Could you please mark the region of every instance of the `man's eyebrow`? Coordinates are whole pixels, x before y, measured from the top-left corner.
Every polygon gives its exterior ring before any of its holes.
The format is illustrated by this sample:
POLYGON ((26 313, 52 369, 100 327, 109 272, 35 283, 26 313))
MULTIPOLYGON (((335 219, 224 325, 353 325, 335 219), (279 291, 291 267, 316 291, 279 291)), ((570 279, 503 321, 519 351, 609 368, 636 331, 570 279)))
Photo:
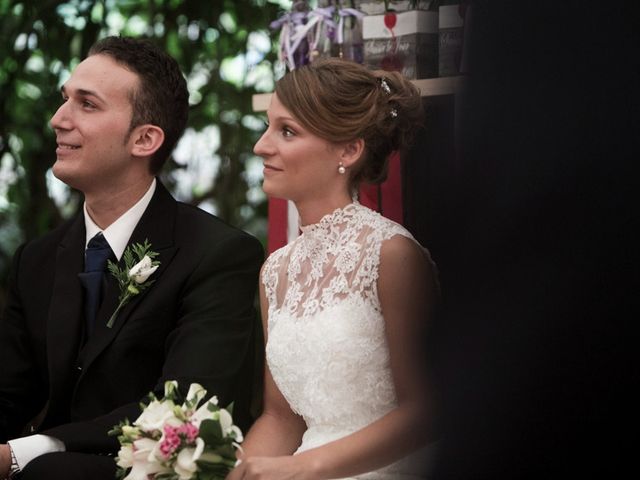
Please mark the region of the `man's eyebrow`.
MULTIPOLYGON (((86 97, 88 96, 92 96, 98 99, 99 100, 104 102, 104 100, 99 94, 94 91, 80 88, 79 88, 75 90, 76 94, 82 96, 86 97)), ((65 85, 62 85, 60 89, 60 90, 62 94, 66 94, 66 90, 65 85)))

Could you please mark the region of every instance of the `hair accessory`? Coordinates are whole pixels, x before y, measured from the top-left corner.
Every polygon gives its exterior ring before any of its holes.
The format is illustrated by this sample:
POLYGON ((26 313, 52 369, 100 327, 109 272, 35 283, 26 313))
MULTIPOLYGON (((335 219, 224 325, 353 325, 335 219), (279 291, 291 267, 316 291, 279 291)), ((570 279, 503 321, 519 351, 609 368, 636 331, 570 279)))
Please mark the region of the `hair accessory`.
MULTIPOLYGON (((380 85, 382 89, 387 95, 391 95, 391 89, 385 77, 381 77, 380 80, 380 85)), ((394 119, 398 117, 398 111, 396 107, 393 107, 390 111, 390 117, 394 119)))
POLYGON ((387 82, 385 77, 382 77, 380 80, 380 84, 382 89, 389 95, 391 95, 391 89, 388 83, 387 82))
POLYGON ((346 169, 343 165, 341 161, 339 164, 338 171, 339 174, 344 175, 346 171, 346 169))

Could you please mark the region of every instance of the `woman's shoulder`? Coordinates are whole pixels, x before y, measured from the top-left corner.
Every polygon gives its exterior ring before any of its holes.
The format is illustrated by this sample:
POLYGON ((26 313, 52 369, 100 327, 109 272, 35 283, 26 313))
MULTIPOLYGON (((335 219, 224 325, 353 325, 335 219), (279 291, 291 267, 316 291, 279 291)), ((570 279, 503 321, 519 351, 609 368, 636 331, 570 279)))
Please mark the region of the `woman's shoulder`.
POLYGON ((357 212, 358 223, 364 228, 373 233, 383 241, 390 239, 395 236, 400 236, 408 238, 415 242, 413 235, 403 226, 395 221, 368 207, 359 204, 357 212))
POLYGON ((430 283, 438 294, 440 291, 438 267, 432 258, 428 249, 424 247, 411 236, 399 235, 393 235, 382 243, 380 251, 380 263, 382 268, 386 265, 391 265, 400 266, 400 269, 419 271, 428 278, 430 283))
POLYGON ((286 261, 282 260, 288 258, 293 247, 293 241, 275 250, 268 255, 261 269, 260 277, 264 278, 268 274, 278 270, 282 266, 286 265, 286 261))
POLYGON ((426 254, 428 257, 428 251, 424 248, 410 235, 395 234, 391 236, 382 243, 380 255, 381 257, 392 261, 404 258, 409 258, 414 260, 418 260, 426 254))
POLYGON ((283 258, 288 256, 291 252, 294 245, 298 240, 298 237, 292 241, 276 249, 268 255, 265 263, 270 262, 275 262, 283 258))
POLYGON ((372 236, 378 240, 379 255, 380 261, 386 260, 388 262, 400 262, 408 259, 412 262, 426 263, 427 267, 437 276, 437 267, 431 256, 429 250, 419 242, 407 228, 393 220, 388 218, 373 210, 363 206, 362 209, 362 215, 366 220, 365 224, 370 231, 372 236))

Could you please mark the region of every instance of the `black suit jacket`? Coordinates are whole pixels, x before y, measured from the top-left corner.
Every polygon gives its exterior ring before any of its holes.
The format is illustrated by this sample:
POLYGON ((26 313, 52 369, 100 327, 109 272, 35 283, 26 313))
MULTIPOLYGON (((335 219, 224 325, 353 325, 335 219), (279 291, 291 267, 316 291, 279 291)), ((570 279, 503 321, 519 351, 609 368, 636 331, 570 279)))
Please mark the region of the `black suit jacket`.
POLYGON ((15 437, 38 412, 45 408, 43 420, 36 430, 61 439, 69 451, 101 452, 117 450, 117 442, 106 434, 109 428, 125 417, 133 421, 140 413, 139 402, 151 389, 162 395, 164 381, 174 379, 186 390, 190 382, 198 382, 225 404, 234 400, 236 420, 247 427, 252 379, 253 345, 257 322, 253 305, 259 268, 263 259, 262 247, 255 238, 196 208, 175 201, 158 181, 155 194, 133 233, 129 243, 149 241, 161 264, 152 277, 155 283, 128 303, 120 312, 112 329, 105 325, 116 308, 119 289, 114 278, 109 274, 104 297, 91 338, 84 342, 83 290, 77 275, 83 270, 85 233, 84 220, 81 214, 42 238, 22 246, 15 255, 9 296, 0 329, 0 441, 15 437))

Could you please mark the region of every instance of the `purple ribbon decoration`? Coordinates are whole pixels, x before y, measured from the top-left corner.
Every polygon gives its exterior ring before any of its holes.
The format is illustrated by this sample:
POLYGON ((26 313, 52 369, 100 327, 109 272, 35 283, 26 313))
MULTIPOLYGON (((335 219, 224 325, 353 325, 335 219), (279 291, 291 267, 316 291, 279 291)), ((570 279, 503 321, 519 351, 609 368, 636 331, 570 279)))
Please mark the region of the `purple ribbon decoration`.
POLYGON ((344 21, 345 17, 349 16, 353 16, 359 19, 365 16, 364 13, 352 8, 342 8, 338 10, 339 22, 337 30, 337 44, 342 45, 344 41, 344 21))
MULTIPOLYGON (((294 43, 293 38, 300 27, 304 26, 307 16, 307 12, 291 12, 283 15, 270 23, 270 28, 274 30, 281 29, 279 40, 279 47, 278 56, 280 60, 285 62, 290 70, 296 69, 296 51, 300 45, 302 38, 294 43)), ((300 64, 305 63, 301 61, 300 64)))
POLYGON ((317 47, 323 26, 327 27, 327 36, 331 38, 333 32, 337 32, 337 43, 341 45, 344 41, 344 18, 352 15, 360 20, 365 14, 353 8, 341 8, 337 10, 338 22, 337 26, 334 17, 337 9, 330 5, 329 7, 317 8, 309 12, 288 12, 270 23, 270 28, 274 30, 281 29, 279 40, 279 59, 286 62, 289 69, 293 70, 297 66, 307 63, 309 59, 297 58, 308 54, 309 46, 312 51, 317 47))

